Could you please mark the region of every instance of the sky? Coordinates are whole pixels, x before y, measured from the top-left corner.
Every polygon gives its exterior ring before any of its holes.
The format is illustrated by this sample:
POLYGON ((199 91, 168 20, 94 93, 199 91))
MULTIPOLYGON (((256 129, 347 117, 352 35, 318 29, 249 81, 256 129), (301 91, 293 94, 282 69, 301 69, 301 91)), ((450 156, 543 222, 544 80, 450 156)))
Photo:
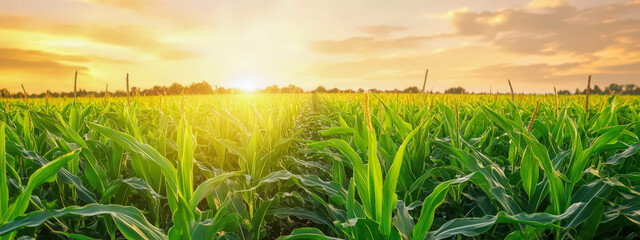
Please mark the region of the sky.
POLYGON ((144 88, 176 82, 186 85, 207 80, 212 86, 233 87, 249 90, 273 85, 284 86, 292 84, 311 91, 321 84, 327 88, 354 89, 403 89, 410 86, 422 86, 425 70, 429 69, 426 90, 442 91, 448 87, 462 86, 471 92, 510 91, 506 80, 510 78, 516 92, 538 93, 551 92, 553 88, 574 90, 585 87, 588 74, 593 74, 593 85, 640 83, 640 1, 566 0, 474 0, 440 1, 408 0, 399 1, 361 0, 235 0, 231 1, 205 0, 0 0, 0 87, 17 93, 23 83, 28 92, 59 91, 72 91, 74 72, 78 70, 78 88, 103 91, 108 83, 110 91, 125 89, 125 74, 130 73, 131 85, 144 88))

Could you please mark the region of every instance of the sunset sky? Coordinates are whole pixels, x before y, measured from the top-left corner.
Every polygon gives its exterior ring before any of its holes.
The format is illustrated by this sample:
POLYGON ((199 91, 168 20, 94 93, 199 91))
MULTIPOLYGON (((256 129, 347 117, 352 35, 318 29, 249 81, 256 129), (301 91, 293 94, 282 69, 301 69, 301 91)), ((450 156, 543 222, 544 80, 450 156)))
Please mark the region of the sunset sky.
POLYGON ((640 83, 640 1, 562 0, 475 0, 441 1, 408 0, 404 1, 352 0, 214 1, 118 0, 0 0, 0 87, 16 93, 23 83, 29 92, 56 91, 72 91, 74 70, 79 70, 79 87, 89 90, 102 90, 108 82, 110 90, 124 89, 126 72, 130 73, 132 85, 144 88, 176 82, 183 84, 206 81, 213 85, 250 89, 294 84, 310 91, 320 84, 328 88, 401 89, 410 86, 421 86, 425 68, 430 70, 427 88, 440 91, 453 86, 462 86, 471 91, 508 91, 507 78, 512 80, 516 92, 550 92, 554 85, 560 89, 585 88, 587 75, 593 74, 593 82, 601 86, 613 83, 640 83))

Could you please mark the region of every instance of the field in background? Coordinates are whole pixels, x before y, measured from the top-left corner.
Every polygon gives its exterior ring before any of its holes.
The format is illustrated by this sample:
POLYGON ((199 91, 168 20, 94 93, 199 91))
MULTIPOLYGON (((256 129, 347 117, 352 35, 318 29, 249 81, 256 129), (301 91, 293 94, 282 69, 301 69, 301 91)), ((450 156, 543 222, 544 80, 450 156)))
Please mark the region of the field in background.
POLYGON ((484 239, 581 239, 638 238, 640 219, 640 153, 640 97, 591 95, 587 105, 584 96, 524 95, 354 94, 238 94, 174 97, 13 99, 0 102, 0 239, 12 239, 24 236, 47 239, 445 239, 468 236, 484 239))

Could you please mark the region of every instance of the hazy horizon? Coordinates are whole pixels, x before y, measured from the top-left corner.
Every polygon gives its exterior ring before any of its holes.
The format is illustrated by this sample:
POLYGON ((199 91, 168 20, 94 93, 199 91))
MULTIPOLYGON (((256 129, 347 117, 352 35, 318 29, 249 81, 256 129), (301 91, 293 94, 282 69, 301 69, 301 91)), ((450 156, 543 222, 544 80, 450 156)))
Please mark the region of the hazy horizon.
POLYGON ((426 90, 442 91, 451 87, 461 86, 470 92, 509 92, 507 79, 511 79, 515 92, 538 93, 552 92, 554 87, 571 91, 585 88, 587 75, 593 75, 592 85, 607 86, 612 83, 640 85, 640 1, 622 1, 502 0, 441 2, 431 1, 375 2, 365 1, 205 1, 129 0, 34 0, 30 1, 0 1, 0 87, 15 92, 21 91, 20 83, 30 92, 68 92, 73 90, 74 70, 79 70, 78 87, 90 91, 103 91, 106 83, 111 91, 125 90, 125 73, 131 73, 131 85, 145 89, 157 85, 168 85, 175 82, 185 85, 203 81, 226 88, 261 89, 275 84, 281 87, 292 84, 309 91, 321 85, 328 89, 402 89, 412 86, 421 88, 425 70, 430 69, 426 90))

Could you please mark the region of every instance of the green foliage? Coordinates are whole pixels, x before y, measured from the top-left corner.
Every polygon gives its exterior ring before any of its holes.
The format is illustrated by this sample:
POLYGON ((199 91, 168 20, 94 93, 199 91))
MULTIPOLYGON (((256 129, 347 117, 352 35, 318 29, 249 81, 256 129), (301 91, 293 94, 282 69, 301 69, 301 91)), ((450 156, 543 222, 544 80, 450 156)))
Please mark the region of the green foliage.
POLYGON ((243 94, 178 97, 136 97, 130 103, 120 98, 101 99, 83 98, 73 101, 56 98, 25 102, 12 100, 0 108, 0 239, 27 237, 50 239, 442 239, 470 237, 482 239, 592 239, 633 237, 638 228, 640 205, 640 153, 640 99, 628 96, 591 96, 589 113, 584 110, 584 99, 579 96, 560 96, 557 110, 554 96, 518 96, 514 101, 505 96, 463 95, 379 94, 366 104, 361 94, 243 94), (539 99, 539 111, 533 113, 539 99))

